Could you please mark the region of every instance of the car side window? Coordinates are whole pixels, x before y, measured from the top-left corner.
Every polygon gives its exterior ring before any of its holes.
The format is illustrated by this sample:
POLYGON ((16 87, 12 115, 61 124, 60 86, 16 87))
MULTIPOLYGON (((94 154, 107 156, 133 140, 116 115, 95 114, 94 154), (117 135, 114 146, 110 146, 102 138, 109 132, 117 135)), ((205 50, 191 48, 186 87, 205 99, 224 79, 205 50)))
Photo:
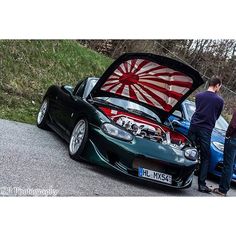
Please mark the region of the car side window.
POLYGON ((87 80, 82 80, 84 81, 79 82, 76 86, 73 93, 75 96, 82 97, 84 92, 85 87, 87 80))

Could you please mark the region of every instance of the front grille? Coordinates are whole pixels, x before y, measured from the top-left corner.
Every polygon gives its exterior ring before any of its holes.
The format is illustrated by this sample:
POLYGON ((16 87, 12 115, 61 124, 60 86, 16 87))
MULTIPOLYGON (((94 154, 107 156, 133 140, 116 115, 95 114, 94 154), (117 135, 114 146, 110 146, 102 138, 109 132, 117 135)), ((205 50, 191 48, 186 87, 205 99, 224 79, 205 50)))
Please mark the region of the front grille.
POLYGON ((158 171, 163 171, 164 168, 163 164, 161 164, 156 161, 148 159, 140 158, 135 158, 133 161, 132 166, 133 168, 138 170, 138 167, 142 167, 144 168, 153 170, 158 171))
POLYGON ((179 168, 174 167, 167 164, 165 164, 159 161, 150 159, 143 157, 144 158, 136 157, 138 158, 134 158, 132 165, 133 169, 138 170, 138 167, 143 167, 141 168, 149 169, 151 170, 160 172, 172 175, 173 177, 177 177, 181 173, 181 169, 179 168))

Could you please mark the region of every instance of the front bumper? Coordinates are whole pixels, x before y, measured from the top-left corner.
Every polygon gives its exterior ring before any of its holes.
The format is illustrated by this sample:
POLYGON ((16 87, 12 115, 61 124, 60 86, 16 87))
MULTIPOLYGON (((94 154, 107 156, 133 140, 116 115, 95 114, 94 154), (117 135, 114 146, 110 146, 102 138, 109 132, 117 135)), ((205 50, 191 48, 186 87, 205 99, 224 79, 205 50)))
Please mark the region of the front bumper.
POLYGON ((83 155, 84 159, 92 163, 113 169, 126 175, 141 180, 151 182, 177 188, 185 188, 190 186, 192 181, 193 175, 197 162, 188 160, 185 158, 182 150, 172 148, 168 145, 164 145, 145 139, 135 137, 133 141, 129 142, 124 141, 113 138, 103 133, 102 129, 95 127, 90 127, 89 134, 89 140, 85 148, 83 155), (165 183, 150 179, 143 178, 138 175, 138 167, 141 167, 167 174, 172 176, 172 184, 165 183))

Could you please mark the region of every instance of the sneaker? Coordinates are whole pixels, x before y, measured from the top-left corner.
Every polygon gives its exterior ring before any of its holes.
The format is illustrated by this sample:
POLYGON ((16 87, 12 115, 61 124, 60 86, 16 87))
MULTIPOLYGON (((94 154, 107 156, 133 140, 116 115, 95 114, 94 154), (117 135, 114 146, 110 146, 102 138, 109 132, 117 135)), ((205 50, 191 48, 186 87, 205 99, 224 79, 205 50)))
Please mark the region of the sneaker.
POLYGON ((213 193, 217 194, 221 196, 224 196, 225 198, 226 194, 227 193, 223 193, 218 189, 220 188, 215 188, 214 190, 213 188, 213 193))

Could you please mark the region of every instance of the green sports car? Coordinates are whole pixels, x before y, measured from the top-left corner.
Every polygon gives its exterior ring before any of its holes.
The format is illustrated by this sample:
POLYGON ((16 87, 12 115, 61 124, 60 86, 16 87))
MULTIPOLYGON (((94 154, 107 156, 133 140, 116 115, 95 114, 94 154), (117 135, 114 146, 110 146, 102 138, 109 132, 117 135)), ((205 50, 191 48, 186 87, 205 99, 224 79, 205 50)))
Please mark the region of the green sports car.
POLYGON ((147 53, 126 53, 113 62, 100 78, 91 77, 79 82, 75 88, 66 85, 61 87, 54 85, 47 90, 37 117, 37 126, 40 128, 53 130, 69 143, 69 156, 75 160, 83 160, 115 170, 133 178, 165 185, 176 188, 186 188, 191 186, 194 171, 198 161, 198 154, 197 150, 186 136, 176 131, 173 126, 165 126, 167 119, 182 102, 198 87, 203 84, 203 80, 197 71, 191 67, 178 61, 165 57, 147 53))

